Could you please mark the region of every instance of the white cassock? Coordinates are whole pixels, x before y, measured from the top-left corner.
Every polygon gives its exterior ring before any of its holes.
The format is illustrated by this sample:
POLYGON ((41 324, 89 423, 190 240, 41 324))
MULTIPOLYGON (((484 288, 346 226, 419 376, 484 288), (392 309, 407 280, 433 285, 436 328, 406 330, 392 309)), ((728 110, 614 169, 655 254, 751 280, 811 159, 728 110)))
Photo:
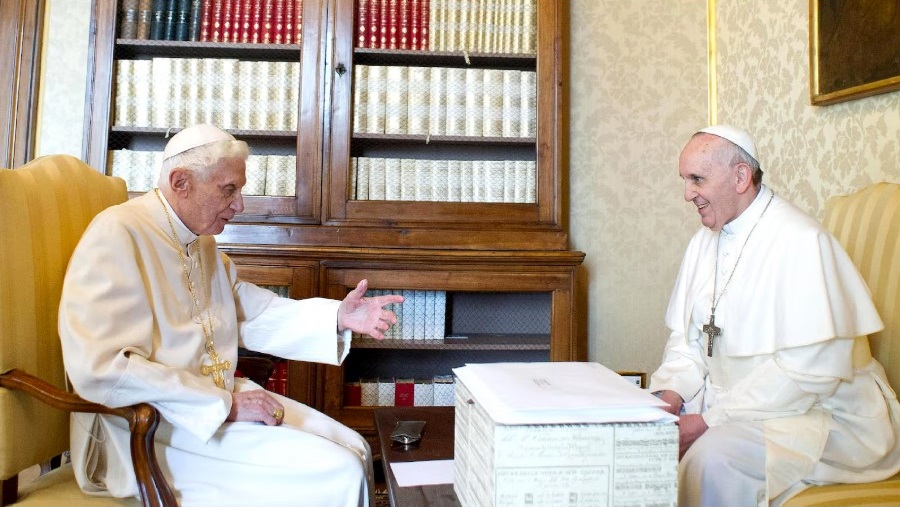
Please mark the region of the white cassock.
MULTIPOLYGON (((251 381, 234 377, 238 346, 294 360, 339 364, 350 350, 350 332, 336 333, 338 301, 316 298, 300 301, 286 299, 237 278, 236 269, 227 256, 219 252, 213 236, 196 236, 168 209, 180 244, 176 245, 162 204, 153 191, 100 213, 85 232, 70 261, 63 288, 59 325, 66 370, 78 395, 114 408, 147 401, 159 410, 163 418, 156 435, 156 449, 164 471, 183 506, 367 506, 371 493, 371 459, 368 445, 359 434, 303 404, 275 395, 285 408, 284 424, 273 428, 260 423, 226 422, 234 392, 261 388, 251 381), (215 386, 212 377, 200 374, 201 365, 210 365, 201 322, 211 322, 216 351, 232 365, 225 373, 225 390, 215 386), (188 269, 204 315, 198 316, 184 277, 177 247, 187 251, 188 269)), ((127 425, 119 417, 74 414, 71 426, 71 455, 77 478, 84 492, 124 497, 138 495, 131 463, 127 425)))
MULTIPOLYGON (((710 435, 725 435, 730 425, 749 440, 756 431, 765 452, 760 451, 760 500, 785 499, 810 483, 849 483, 882 480, 900 471, 900 406, 877 360, 855 370, 852 363, 853 338, 878 331, 883 327, 864 281, 837 240, 812 218, 776 195, 763 215, 763 211, 773 192, 764 186, 753 204, 719 233, 703 227, 688 245, 665 318, 671 332, 660 368, 651 376, 650 391, 672 390, 683 397, 687 413, 702 413, 710 435), (718 244, 717 297, 733 271, 733 276, 715 311, 715 323, 723 332, 715 341, 713 357, 707 357, 707 335, 700 330, 710 319, 718 244), (759 218, 759 224, 744 245, 759 218)), ((687 507, 711 502, 703 497, 717 486, 737 491, 729 481, 689 484, 702 478, 682 471, 681 505, 687 507)), ((748 451, 719 446, 717 453, 736 455, 723 461, 749 460, 748 451)), ((695 448, 708 434, 704 434, 684 456, 682 470, 695 448)), ((724 492, 729 505, 749 504, 724 492)))

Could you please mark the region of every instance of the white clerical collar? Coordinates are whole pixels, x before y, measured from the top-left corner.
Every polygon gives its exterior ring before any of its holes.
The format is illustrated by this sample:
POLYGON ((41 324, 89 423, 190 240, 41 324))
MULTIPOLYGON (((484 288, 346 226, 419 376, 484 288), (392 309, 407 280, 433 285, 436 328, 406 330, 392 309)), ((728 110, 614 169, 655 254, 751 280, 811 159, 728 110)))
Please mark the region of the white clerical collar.
POLYGON ((736 218, 724 226, 722 230, 726 235, 742 235, 747 233, 757 222, 766 207, 766 205, 774 192, 769 189, 762 183, 760 189, 754 200, 749 207, 736 218))
POLYGON ((171 219, 179 240, 183 246, 187 246, 196 240, 199 236, 194 233, 183 223, 178 215, 171 206, 162 191, 154 189, 155 191, 166 208, 163 215, 167 214, 171 219))

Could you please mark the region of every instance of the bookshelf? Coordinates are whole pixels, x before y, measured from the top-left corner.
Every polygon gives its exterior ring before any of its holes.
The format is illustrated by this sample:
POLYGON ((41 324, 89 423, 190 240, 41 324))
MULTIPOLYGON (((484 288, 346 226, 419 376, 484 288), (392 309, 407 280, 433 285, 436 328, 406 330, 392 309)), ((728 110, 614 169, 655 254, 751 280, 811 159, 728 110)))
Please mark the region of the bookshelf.
MULTIPOLYGON (((373 434, 371 407, 346 407, 343 384, 368 375, 388 376, 389 371, 367 371, 362 364, 427 364, 439 376, 466 361, 586 360, 587 346, 582 332, 583 312, 574 288, 583 253, 569 250, 564 212, 566 181, 566 44, 568 2, 559 0, 357 0, 295 0, 303 34, 282 43, 223 40, 154 40, 120 36, 124 3, 94 2, 84 157, 97 170, 117 174, 139 166, 145 171, 128 182, 133 196, 147 190, 156 178, 156 159, 168 137, 182 127, 188 110, 193 120, 214 121, 251 145, 244 210, 216 239, 235 261, 242 277, 257 284, 284 288, 291 297, 342 297, 363 277, 374 291, 442 291, 455 318, 468 301, 500 318, 522 300, 547 319, 537 328, 515 331, 511 324, 478 331, 447 320, 437 340, 376 340, 358 338, 344 367, 290 363, 288 395, 333 416, 368 435, 373 434), (414 49, 359 45, 361 7, 407 5, 405 24, 413 26, 412 9, 428 7, 429 22, 418 19, 438 42, 414 49), (373 104, 424 110, 426 97, 429 117, 405 118, 412 129, 389 128, 386 108, 383 127, 369 128, 369 86, 386 94, 373 104), (520 6, 508 16, 532 27, 510 37, 510 47, 481 45, 493 14, 481 7, 520 6), (393 174, 419 174, 394 187, 373 195, 362 183, 361 162, 389 167, 393 174), (518 114, 503 117, 503 95, 484 83, 504 84, 519 89, 518 114), (445 26, 466 26, 481 34, 467 43, 460 28, 455 35, 434 33, 439 20, 445 26), (256 167, 264 167, 267 184, 276 161, 282 183, 274 190, 255 179, 256 167), (192 76, 190 71, 215 68, 220 80, 192 76), (452 102, 460 109, 432 115, 432 105, 452 102), (428 76, 428 93, 413 86, 410 76, 428 76), (442 77, 453 74, 460 88, 451 89, 442 77), (138 122, 128 108, 144 107, 138 122), (263 122, 248 124, 248 115, 262 115, 263 122), (139 78, 121 73, 138 67, 139 78), (449 5, 471 8, 451 12, 449 5)), ((269 6, 283 0, 230 0, 269 6)))

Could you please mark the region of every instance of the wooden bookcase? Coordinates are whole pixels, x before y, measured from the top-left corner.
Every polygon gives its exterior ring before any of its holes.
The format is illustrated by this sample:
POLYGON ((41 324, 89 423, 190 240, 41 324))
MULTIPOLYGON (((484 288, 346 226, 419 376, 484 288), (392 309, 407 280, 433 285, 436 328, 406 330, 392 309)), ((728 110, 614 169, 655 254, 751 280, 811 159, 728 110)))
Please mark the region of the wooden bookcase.
MULTIPOLYGON (((448 298, 482 297, 489 311, 506 306, 495 302, 504 295, 532 295, 549 317, 538 336, 501 332, 463 344, 444 339, 427 344, 355 340, 350 368, 366 358, 414 361, 420 354, 449 357, 434 367, 445 375, 461 361, 496 360, 587 360, 587 341, 580 328, 584 318, 575 294, 575 279, 584 254, 569 250, 564 212, 567 153, 566 97, 568 2, 564 0, 535 0, 534 54, 358 48, 355 43, 356 0, 303 0, 303 43, 286 45, 117 39, 117 10, 115 1, 94 2, 84 158, 100 171, 107 171, 111 150, 162 151, 168 136, 181 126, 156 124, 140 126, 116 124, 117 70, 120 62, 159 59, 219 59, 300 64, 294 104, 297 128, 228 128, 235 136, 248 142, 254 156, 295 155, 296 183, 290 196, 245 196, 245 211, 216 239, 239 266, 242 278, 261 284, 287 287, 292 298, 319 296, 341 299, 361 278, 368 278, 372 289, 398 290, 406 289, 447 291, 448 298), (354 82, 362 66, 500 70, 534 73, 534 136, 477 136, 367 133, 354 130, 354 82), (361 156, 427 160, 525 160, 534 166, 532 202, 468 202, 357 199, 355 165, 361 156)), ((371 409, 343 407, 342 391, 347 368, 291 363, 289 396, 322 410, 367 434, 372 432, 371 409)))

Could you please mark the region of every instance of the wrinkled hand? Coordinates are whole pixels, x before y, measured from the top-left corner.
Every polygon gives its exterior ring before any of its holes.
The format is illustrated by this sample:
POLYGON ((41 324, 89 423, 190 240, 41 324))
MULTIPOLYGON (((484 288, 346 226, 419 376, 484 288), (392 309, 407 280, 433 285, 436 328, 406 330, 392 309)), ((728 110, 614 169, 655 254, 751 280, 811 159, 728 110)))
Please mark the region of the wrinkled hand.
POLYGON ((397 295, 388 295, 373 297, 363 297, 368 287, 368 283, 365 279, 360 281, 356 288, 347 295, 341 303, 337 313, 338 328, 339 332, 349 329, 354 332, 365 334, 379 340, 384 338, 384 332, 397 322, 397 318, 393 311, 383 309, 386 305, 404 302, 404 297, 397 295))
POLYGON ((680 415, 683 404, 683 400, 681 396, 675 392, 670 390, 665 390, 660 393, 659 398, 669 405, 666 407, 660 407, 668 412, 676 416, 680 415))
POLYGON ((701 414, 686 414, 681 415, 677 423, 679 427, 679 460, 685 453, 690 447, 708 428, 701 414))
POLYGON ((231 410, 225 421, 238 421, 261 422, 267 425, 274 426, 281 425, 283 421, 284 407, 273 397, 266 391, 262 389, 257 389, 250 391, 232 393, 232 403, 231 410), (277 414, 281 417, 275 418, 276 411, 281 411, 277 414))

